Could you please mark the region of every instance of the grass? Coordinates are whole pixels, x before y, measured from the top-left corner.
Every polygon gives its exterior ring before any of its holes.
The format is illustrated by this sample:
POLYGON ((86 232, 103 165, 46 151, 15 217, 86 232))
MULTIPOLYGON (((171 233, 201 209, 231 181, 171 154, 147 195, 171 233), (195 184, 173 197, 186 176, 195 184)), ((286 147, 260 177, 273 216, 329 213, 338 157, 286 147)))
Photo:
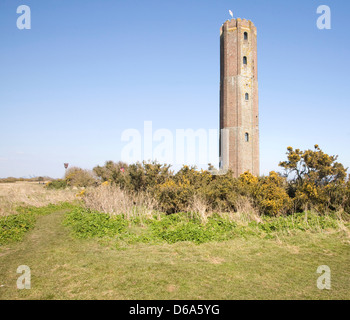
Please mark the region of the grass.
MULTIPOLYGON (((311 213, 277 218, 265 218, 243 213, 230 217, 212 214, 204 217, 185 213, 169 216, 158 213, 152 217, 151 206, 144 208, 141 215, 133 211, 124 218, 115 212, 111 215, 88 210, 69 204, 44 206, 59 199, 75 199, 76 190, 64 190, 68 195, 54 189, 50 194, 42 186, 26 184, 17 196, 12 193, 21 186, 15 184, 11 187, 4 184, 0 192, 1 200, 11 204, 11 211, 0 201, 3 215, 0 219, 0 299, 181 299, 215 299, 219 300, 234 299, 350 299, 350 246, 349 223, 340 221, 334 216, 321 217, 311 213), (332 289, 323 291, 317 289, 316 282, 319 276, 316 272, 319 265, 329 265, 332 273, 332 289), (15 287, 18 276, 16 271, 19 265, 27 265, 31 268, 32 280, 30 290, 20 290, 15 287), (28 207, 33 200, 38 207, 28 207), (26 205, 18 209, 19 204, 26 205)), ((99 204, 107 210, 108 201, 99 204)))
MULTIPOLYGON (((83 239, 73 236, 70 229, 62 225, 64 220, 69 211, 61 209, 50 214, 37 216, 35 227, 25 235, 23 241, 0 246, 0 299, 181 299, 350 299, 350 262, 349 237, 345 232, 325 229, 321 232, 303 231, 297 228, 290 234, 277 232, 273 238, 267 239, 264 232, 244 237, 238 236, 226 241, 197 244, 190 242, 168 242, 127 244, 121 249, 116 248, 114 240, 108 237, 83 239), (19 265, 27 265, 31 268, 32 278, 32 290, 17 290, 16 285, 17 276, 16 271, 19 265), (316 271, 319 265, 328 265, 332 272, 332 289, 323 291, 317 289, 316 282, 319 275, 316 271)), ((140 232, 139 227, 131 226, 136 234, 140 232)))
POLYGON ((282 234, 294 234, 298 231, 323 233, 330 231, 340 231, 349 236, 349 222, 345 222, 334 215, 322 216, 312 212, 295 214, 287 217, 261 217, 260 222, 254 221, 234 221, 230 217, 219 214, 212 214, 204 223, 200 216, 192 213, 181 213, 170 215, 158 213, 152 217, 144 218, 137 216, 133 218, 122 215, 112 215, 82 208, 76 208, 68 213, 64 221, 65 225, 70 227, 75 237, 82 238, 99 238, 108 237, 115 242, 117 247, 130 244, 141 243, 173 243, 189 241, 198 244, 216 241, 226 241, 241 237, 255 236, 263 238, 275 238, 282 234))
POLYGON ((57 204, 63 202, 70 202, 76 199, 77 190, 68 189, 60 190, 48 190, 43 184, 39 184, 36 182, 16 182, 14 183, 0 183, 0 216, 7 216, 11 214, 17 214, 17 206, 28 206, 43 207, 52 204, 57 204))
POLYGON ((0 246, 8 243, 17 241, 21 241, 26 233, 27 232, 34 228, 36 221, 39 216, 46 215, 62 209, 74 208, 74 205, 67 203, 63 203, 56 205, 51 205, 44 207, 18 207, 16 210, 18 214, 14 214, 6 216, 0 216, 0 246))

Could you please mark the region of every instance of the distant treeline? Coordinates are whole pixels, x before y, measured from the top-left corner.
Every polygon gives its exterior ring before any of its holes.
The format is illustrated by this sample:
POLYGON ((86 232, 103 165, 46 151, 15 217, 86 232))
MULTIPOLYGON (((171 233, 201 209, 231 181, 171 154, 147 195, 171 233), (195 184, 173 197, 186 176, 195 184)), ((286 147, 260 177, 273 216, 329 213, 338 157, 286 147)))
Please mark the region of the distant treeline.
POLYGON ((24 182, 37 182, 50 181, 54 180, 53 178, 44 176, 44 177, 39 176, 41 177, 23 178, 8 177, 6 178, 0 178, 0 183, 7 183, 24 182))

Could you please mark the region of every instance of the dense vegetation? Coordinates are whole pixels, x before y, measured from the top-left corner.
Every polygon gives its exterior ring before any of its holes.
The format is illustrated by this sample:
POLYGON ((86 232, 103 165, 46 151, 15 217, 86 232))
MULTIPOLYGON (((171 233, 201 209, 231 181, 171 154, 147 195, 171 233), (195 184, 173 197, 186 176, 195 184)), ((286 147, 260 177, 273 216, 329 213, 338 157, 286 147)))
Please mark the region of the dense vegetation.
POLYGON ((23 178, 16 178, 14 177, 0 178, 0 183, 8 183, 25 182, 38 182, 40 183, 46 181, 51 181, 54 179, 44 176, 46 177, 41 177, 23 178))
MULTIPOLYGON (((185 166, 176 173, 171 172, 169 165, 163 165, 155 162, 130 164, 109 161, 103 166, 96 166, 92 172, 75 167, 68 170, 64 179, 55 180, 47 184, 47 188, 54 189, 73 187, 80 188, 76 196, 82 200, 82 207, 70 211, 67 215, 65 224, 70 226, 74 234, 79 237, 109 237, 121 242, 158 242, 164 241, 170 243, 185 241, 191 241, 197 243, 228 240, 236 236, 258 235, 262 237, 273 237, 276 232, 311 231, 320 231, 328 229, 340 229, 350 221, 350 186, 344 166, 337 162, 337 157, 327 155, 316 145, 314 149, 303 151, 289 147, 287 151, 287 160, 279 164, 286 171, 282 174, 271 172, 268 176, 256 177, 247 171, 238 178, 234 178, 232 172, 221 175, 213 175, 210 171, 198 170, 194 167, 185 166)), ((26 215, 20 214, 0 221, 2 225, 2 240, 21 238, 24 232, 33 226, 36 215, 30 212, 26 215)))
POLYGON ((66 218, 65 223, 70 226, 77 237, 107 237, 115 239, 118 246, 123 243, 134 243, 163 242, 172 243, 186 241, 198 243, 229 240, 238 236, 245 237, 253 235, 265 238, 275 237, 282 233, 289 234, 299 231, 320 232, 327 230, 340 230, 349 225, 350 193, 350 184, 347 178, 346 169, 336 161, 337 157, 328 156, 316 145, 314 150, 299 151, 288 147, 287 160, 279 164, 285 171, 284 175, 272 172, 267 177, 256 177, 247 172, 235 179, 230 171, 224 175, 213 175, 208 171, 199 171, 192 167, 185 166, 175 174, 170 171, 170 166, 146 162, 129 165, 122 163, 107 162, 103 167, 97 167, 93 170, 101 186, 81 194, 86 206, 69 213, 66 218), (139 197, 140 193, 147 196, 139 197))
POLYGON ((231 299, 253 298, 271 299, 282 298, 347 299, 349 290, 348 274, 350 222, 349 215, 350 187, 345 168, 337 162, 337 158, 326 155, 316 146, 314 150, 299 151, 288 147, 287 160, 280 163, 285 173, 271 172, 267 177, 255 177, 248 172, 235 179, 231 172, 224 175, 213 175, 208 171, 186 166, 174 174, 169 166, 156 163, 138 163, 130 165, 109 161, 103 166, 94 168, 92 172, 78 168, 71 168, 63 179, 52 181, 45 187, 30 183, 27 191, 40 190, 40 195, 18 189, 22 184, 3 185, 3 198, 20 207, 14 215, 5 207, 5 216, 0 217, 0 249, 2 257, 0 272, 4 277, 3 297, 11 298, 68 299, 84 298, 143 299, 231 299), (15 285, 18 275, 14 272, 19 264, 19 260, 35 269, 35 290, 17 290, 15 285), (332 290, 318 290, 316 267, 327 264, 332 270, 332 290), (68 200, 66 204, 36 207, 68 200), (23 238, 27 230, 32 230, 30 236, 23 238), (23 240, 20 244, 10 242, 23 240))
POLYGON ((69 186, 85 187, 109 184, 129 193, 137 194, 145 192, 157 202, 157 209, 168 214, 197 210, 198 202, 206 211, 223 212, 239 212, 242 206, 251 206, 259 215, 276 216, 292 214, 312 209, 321 214, 339 211, 350 213, 350 183, 347 177, 346 169, 341 163, 337 162, 337 156, 328 156, 316 144, 314 149, 303 151, 289 147, 287 151, 287 160, 280 163, 283 173, 270 172, 269 176, 256 177, 247 171, 238 178, 234 178, 231 171, 224 175, 212 175, 209 171, 203 170, 199 171, 194 167, 185 166, 175 174, 170 169, 170 165, 163 165, 155 162, 149 163, 144 162, 128 165, 122 162, 116 163, 109 161, 103 166, 94 167, 93 172, 73 167, 67 174, 64 180, 53 181, 47 186, 57 188, 69 186))
POLYGON ((78 238, 102 238, 106 237, 115 240, 118 248, 126 244, 143 243, 160 243, 193 242, 197 244, 215 241, 225 241, 240 237, 258 236, 261 238, 274 238, 279 235, 285 234, 286 235, 295 233, 299 231, 318 232, 323 232, 326 230, 339 230, 340 222, 335 216, 319 216, 314 213, 300 213, 284 217, 275 218, 269 217, 264 217, 261 222, 251 221, 244 224, 240 221, 236 222, 216 214, 208 218, 208 220, 204 225, 200 218, 187 213, 181 213, 170 215, 156 215, 151 219, 142 220, 139 218, 128 220, 122 215, 111 216, 107 214, 82 208, 77 208, 66 214, 64 225, 71 227, 73 234, 78 238))
POLYGON ((23 237, 27 231, 31 230, 35 225, 36 220, 40 216, 47 215, 59 210, 72 209, 74 205, 67 203, 63 203, 58 205, 51 205, 44 207, 17 207, 17 214, 14 214, 7 216, 0 217, 0 245, 6 244, 13 241, 20 241, 23 237))

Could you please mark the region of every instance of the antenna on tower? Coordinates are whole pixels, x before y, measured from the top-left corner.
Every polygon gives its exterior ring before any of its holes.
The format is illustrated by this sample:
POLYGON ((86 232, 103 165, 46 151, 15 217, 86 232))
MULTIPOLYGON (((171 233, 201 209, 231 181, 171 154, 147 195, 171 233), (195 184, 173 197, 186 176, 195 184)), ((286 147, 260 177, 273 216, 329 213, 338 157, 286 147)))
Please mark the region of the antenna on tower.
POLYGON ((229 13, 233 19, 233 13, 230 9, 229 12, 229 13))

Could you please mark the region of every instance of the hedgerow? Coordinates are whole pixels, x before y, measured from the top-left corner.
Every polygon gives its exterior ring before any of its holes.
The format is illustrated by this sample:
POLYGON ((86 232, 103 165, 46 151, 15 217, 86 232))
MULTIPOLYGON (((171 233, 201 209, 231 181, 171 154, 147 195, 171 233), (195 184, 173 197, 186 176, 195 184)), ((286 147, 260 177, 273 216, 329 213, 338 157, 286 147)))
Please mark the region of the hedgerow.
POLYGON ((337 162, 337 156, 329 156, 320 149, 316 144, 314 150, 303 150, 287 147, 287 160, 279 164, 284 170, 283 174, 272 171, 268 176, 256 177, 247 171, 238 178, 234 178, 232 170, 223 175, 213 175, 207 170, 198 170, 194 167, 185 166, 175 174, 170 171, 170 166, 154 162, 148 163, 144 162, 131 165, 120 163, 107 162, 105 166, 93 168, 95 173, 101 182, 107 182, 124 190, 132 192, 146 192, 157 201, 159 210, 170 214, 193 210, 193 199, 200 199, 206 206, 206 211, 235 212, 239 211, 242 199, 246 199, 260 215, 275 216, 286 215, 313 209, 320 213, 325 214, 336 211, 344 211, 350 214, 350 183, 347 179, 347 170, 341 163, 337 162))

